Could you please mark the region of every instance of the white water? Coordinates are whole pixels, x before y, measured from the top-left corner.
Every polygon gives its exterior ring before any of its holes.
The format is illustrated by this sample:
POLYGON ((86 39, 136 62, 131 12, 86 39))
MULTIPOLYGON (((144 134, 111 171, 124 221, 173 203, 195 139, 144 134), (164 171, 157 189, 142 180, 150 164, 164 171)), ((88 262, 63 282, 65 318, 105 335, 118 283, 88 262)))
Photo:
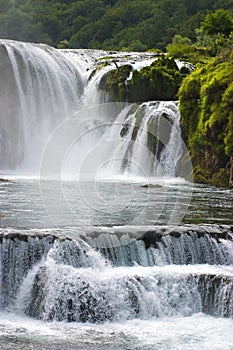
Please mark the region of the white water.
MULTIPOLYGON (((0 315, 1 349, 57 349, 138 349, 142 350, 163 349, 198 349, 202 346, 206 349, 232 349, 232 319, 219 318, 227 312, 233 313, 232 295, 233 275, 232 265, 224 266, 224 250, 220 253, 211 252, 213 265, 193 263, 189 265, 142 266, 137 264, 128 267, 129 261, 124 260, 124 266, 114 267, 103 257, 80 238, 75 241, 57 239, 53 242, 51 229, 49 233, 45 231, 38 236, 33 232, 28 232, 28 237, 25 241, 20 237, 27 237, 27 231, 15 230, 7 234, 16 234, 12 238, 3 232, 3 243, 1 247, 1 258, 2 270, 1 283, 4 288, 1 292, 1 304, 5 306, 0 315), (218 264, 218 257, 222 254, 223 261, 218 264), (203 313, 203 310, 216 316, 209 316, 203 313), (228 299, 229 304, 224 303, 228 299)), ((210 234, 230 233, 230 226, 225 228, 206 226, 194 226, 182 227, 183 233, 197 230, 209 233, 209 238, 205 240, 206 255, 215 240, 210 234)), ((174 246, 174 254, 179 256, 179 251, 185 251, 185 244, 181 237, 176 238, 178 244, 174 246)), ((128 242, 134 242, 133 238, 126 238, 122 235, 120 244, 112 246, 120 252, 128 242)), ((192 245, 192 253, 199 251, 199 241, 194 238, 192 245)), ((232 241, 222 240, 222 244, 228 244, 229 256, 232 260, 232 241)), ((131 253, 135 258, 138 254, 136 246, 131 246, 131 253)), ((102 243, 109 247, 109 240, 101 238, 101 246, 105 249, 102 243)), ((141 253, 138 264, 145 264, 145 259, 141 253)), ((163 250, 170 251, 170 246, 164 246, 163 250)), ((124 227, 123 232, 131 230, 124 227)), ((83 237, 87 238, 86 234, 80 233, 83 237)), ((162 230, 157 226, 157 232, 162 230)), ((142 231, 147 229, 143 226, 142 231)), ((60 234, 66 232, 61 230, 60 234)), ((186 251, 188 257, 190 252, 186 251)))
MULTIPOLYGON (((180 135, 179 124, 179 116, 177 104, 173 102, 145 103, 135 111, 135 107, 120 103, 107 103, 107 95, 98 89, 99 82, 106 72, 115 68, 113 60, 117 54, 92 50, 57 50, 45 45, 39 45, 3 40, 0 43, 4 86, 0 86, 1 107, 0 147, 1 151, 0 168, 3 173, 10 173, 36 175, 43 177, 92 179, 117 176, 143 177, 154 176, 180 176, 176 168, 185 148, 180 135), (148 132, 164 145, 164 149, 157 160, 152 150, 148 150, 148 132), (164 140, 164 130, 151 130, 149 123, 154 120, 163 118, 164 128, 171 130, 169 139, 164 140), (98 62, 103 62, 100 58, 108 54, 108 66, 98 69, 98 62), (126 121, 128 125, 128 134, 122 137, 121 130, 126 121), (136 139, 131 140, 135 127, 140 129, 136 139), (141 110, 142 116, 141 121, 137 122, 137 115, 141 110), (164 113, 168 116, 168 120, 162 117, 164 113)), ((134 69, 150 64, 153 59, 151 55, 130 55, 126 58, 121 54, 118 54, 118 65, 126 64, 130 59, 134 69)))
POLYGON ((31 349, 42 350, 40 349, 51 350, 80 350, 89 349, 94 350, 98 349, 111 350, 119 349, 130 350, 175 350, 179 349, 186 350, 199 350, 202 348, 208 350, 232 350, 233 338, 233 327, 231 319, 221 319, 201 314, 196 314, 190 317, 181 317, 165 318, 154 320, 132 320, 124 322, 112 323, 107 323, 103 325, 97 325, 75 323, 47 322, 35 320, 29 318, 6 314, 1 314, 0 319, 0 326, 1 344, 2 350, 6 350, 31 349), (16 339, 18 343, 12 342, 11 344, 10 339, 16 339))
POLYGON ((193 186, 182 178, 191 174, 191 163, 183 170, 179 162, 186 149, 180 136, 179 116, 177 102, 154 101, 136 105, 124 103, 107 103, 107 95, 97 89, 101 78, 108 70, 116 68, 112 59, 117 59, 119 65, 131 62, 135 70, 152 63, 152 54, 137 54, 109 53, 91 50, 56 50, 47 46, 0 40, 0 63, 2 78, 0 82, 0 167, 2 176, 10 182, 0 181, 1 206, 0 211, 1 240, 0 245, 0 337, 0 350, 20 349, 69 350, 97 349, 114 350, 194 349, 233 349, 232 303, 233 283, 232 227, 223 224, 232 224, 231 192, 209 188, 194 187, 194 203, 188 209, 193 186), (102 56, 109 56, 107 66, 96 71, 95 75, 89 79, 98 64, 106 60, 102 56), (184 222, 211 223, 206 226, 182 226, 184 222), (42 179, 50 177, 67 181, 47 181, 42 179))

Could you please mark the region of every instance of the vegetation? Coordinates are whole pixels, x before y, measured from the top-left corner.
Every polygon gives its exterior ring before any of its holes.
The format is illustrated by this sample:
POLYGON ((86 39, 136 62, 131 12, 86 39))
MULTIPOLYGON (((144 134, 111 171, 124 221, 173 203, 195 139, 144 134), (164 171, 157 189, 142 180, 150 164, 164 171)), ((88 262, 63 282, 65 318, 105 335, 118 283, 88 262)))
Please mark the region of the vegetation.
POLYGON ((206 182, 224 186, 228 185, 230 174, 230 160, 233 156, 233 84, 232 80, 233 74, 233 49, 229 48, 223 51, 214 59, 204 66, 196 70, 183 81, 179 94, 180 102, 180 108, 183 130, 194 166, 194 172, 195 180, 201 182, 206 182))
MULTIPOLYGON (((194 166, 194 180, 201 182, 210 183, 215 185, 222 186, 233 185, 233 84, 232 80, 233 74, 233 18, 230 11, 218 10, 213 13, 208 12, 201 25, 196 31, 198 33, 197 42, 189 47, 189 51, 185 50, 185 55, 190 55, 192 51, 193 61, 197 61, 197 69, 184 79, 180 88, 179 94, 180 108, 183 132, 194 166), (202 49, 200 52, 200 37, 202 37, 202 49)), ((172 42, 171 47, 176 54, 181 53, 178 49, 179 44, 172 42)))
MULTIPOLYGON (((43 42, 59 48, 92 48, 110 50, 142 51, 153 48, 164 49, 170 43, 172 37, 177 34, 188 38, 193 43, 196 39, 195 28, 199 28, 201 22, 205 18, 207 9, 210 14, 217 9, 232 10, 232 0, 132 0, 128 1, 118 0, 6 0, 0 0, 0 37, 18 40, 36 42, 43 42)), ((203 25, 203 29, 208 31, 212 35, 218 24, 217 17, 213 27, 208 27, 208 21, 203 25)), ((225 17, 225 30, 216 32, 227 36, 229 32, 229 18, 225 17)))
POLYGON ((110 71, 103 76, 100 84, 100 88, 107 91, 110 101, 117 101, 140 102, 155 100, 177 100, 177 94, 182 80, 189 72, 188 68, 179 69, 174 59, 167 58, 162 55, 161 57, 156 59, 150 66, 144 67, 139 71, 136 70, 132 71, 133 69, 131 65, 124 65, 115 70, 110 71), (131 79, 127 80, 131 72, 132 72, 132 77, 131 79))
POLYGON ((220 9, 212 13, 208 12, 196 30, 197 37, 194 43, 187 37, 176 34, 171 43, 167 45, 168 56, 161 55, 151 66, 143 68, 139 71, 133 71, 131 80, 125 84, 127 78, 133 67, 124 66, 119 69, 106 74, 100 87, 109 90, 112 100, 122 100, 127 98, 129 102, 155 100, 173 100, 179 98, 183 134, 189 149, 194 168, 194 179, 199 182, 211 183, 220 186, 233 185, 233 84, 232 80, 233 74, 233 17, 230 11, 220 9), (196 67, 192 73, 187 69, 179 70, 175 62, 176 58, 192 62, 196 67))
POLYGON ((124 65, 119 67, 115 70, 112 70, 107 73, 103 76, 101 81, 100 84, 100 89, 108 91, 109 101, 126 101, 127 97, 127 88, 126 83, 130 73, 132 70, 132 66, 130 65, 124 65))
MULTIPOLYGON (((183 133, 193 162, 195 180, 220 185, 233 185, 233 16, 232 0, 102 0, 0 0, 0 38, 46 43, 59 48, 91 48, 109 50, 138 51, 167 52, 155 60, 153 64, 138 71, 133 70, 131 65, 120 66, 103 77, 100 87, 109 91, 111 100, 144 101, 158 99, 168 100, 179 98, 183 133), (190 62, 196 69, 191 73, 186 69, 178 70, 175 59, 190 62), (133 79, 127 80, 130 73, 133 79)), ((109 63, 106 58, 98 69, 109 63)))
POLYGON ((174 58, 180 58, 189 61, 196 65, 204 63, 208 63, 210 57, 214 57, 224 49, 230 47, 233 43, 233 15, 231 11, 227 10, 219 9, 212 13, 208 11, 200 25, 200 27, 195 29, 196 39, 193 43, 188 37, 183 37, 179 34, 175 35, 172 40, 172 43, 169 43, 166 48, 168 55, 174 58))

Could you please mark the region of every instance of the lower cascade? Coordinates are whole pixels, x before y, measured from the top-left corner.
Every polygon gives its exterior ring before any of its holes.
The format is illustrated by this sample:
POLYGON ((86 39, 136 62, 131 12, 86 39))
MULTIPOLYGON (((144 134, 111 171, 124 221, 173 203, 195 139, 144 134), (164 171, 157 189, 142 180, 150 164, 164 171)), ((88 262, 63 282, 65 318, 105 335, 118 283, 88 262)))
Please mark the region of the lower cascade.
POLYGON ((140 236, 135 229, 135 237, 128 233, 119 231, 111 234, 94 232, 94 236, 81 232, 77 240, 59 237, 54 233, 47 234, 24 232, 1 233, 1 307, 10 311, 21 312, 38 319, 74 322, 97 322, 127 320, 135 318, 144 319, 179 315, 186 316, 201 312, 216 316, 233 317, 233 274, 229 268, 229 274, 221 267, 233 264, 233 227, 187 225, 167 231, 159 227, 154 227, 153 231, 140 230, 140 236))

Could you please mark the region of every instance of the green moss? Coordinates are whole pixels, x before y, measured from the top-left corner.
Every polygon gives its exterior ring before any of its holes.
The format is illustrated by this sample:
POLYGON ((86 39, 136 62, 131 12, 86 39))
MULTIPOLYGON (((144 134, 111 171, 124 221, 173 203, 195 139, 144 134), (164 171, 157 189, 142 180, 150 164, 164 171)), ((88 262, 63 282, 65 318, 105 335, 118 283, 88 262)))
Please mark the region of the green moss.
POLYGON ((230 169, 229 168, 225 169, 226 168, 220 168, 213 176, 211 180, 211 184, 217 186, 222 187, 226 187, 229 181, 230 171, 230 169))
POLYGON ((158 100, 177 100, 177 93, 181 82, 184 76, 179 70, 174 60, 165 58, 159 58, 153 62, 151 66, 142 68, 140 71, 134 71, 133 76, 129 83, 128 94, 128 98, 129 102, 141 101, 158 100))
POLYGON ((187 76, 187 70, 180 71, 177 66, 174 60, 162 56, 154 61, 151 66, 143 67, 140 71, 134 70, 132 76, 132 80, 126 81, 133 67, 129 65, 122 66, 115 70, 109 72, 101 79, 100 88, 107 91, 111 101, 123 101, 127 100, 129 102, 143 102, 153 100, 177 100, 177 95, 179 87, 183 78, 187 76))
POLYGON ((105 74, 102 78, 100 82, 99 88, 108 92, 109 100, 110 101, 120 101, 118 102, 126 101, 127 97, 127 90, 126 81, 129 76, 129 75, 132 70, 132 66, 130 65, 125 65, 118 67, 118 69, 112 70, 105 74))
POLYGON ((227 186, 228 182, 227 176, 230 174, 227 168, 230 156, 233 156, 233 85, 232 81, 233 71, 233 61, 231 51, 228 51, 208 63, 205 67, 198 69, 184 79, 179 92, 180 109, 183 133, 188 146, 194 167, 194 179, 199 182, 205 182, 223 186, 227 186))
POLYGON ((96 59, 95 58, 95 62, 98 62, 104 60, 104 61, 111 60, 112 60, 112 56, 108 55, 104 56, 102 56, 96 59))
POLYGON ((88 79, 89 80, 91 80, 95 75, 95 74, 103 68, 109 65, 109 62, 108 61, 104 61, 103 63, 97 65, 97 66, 91 73, 88 79))
POLYGON ((157 54, 160 55, 164 52, 163 51, 157 48, 153 48, 149 49, 145 52, 154 53, 157 55, 157 54))

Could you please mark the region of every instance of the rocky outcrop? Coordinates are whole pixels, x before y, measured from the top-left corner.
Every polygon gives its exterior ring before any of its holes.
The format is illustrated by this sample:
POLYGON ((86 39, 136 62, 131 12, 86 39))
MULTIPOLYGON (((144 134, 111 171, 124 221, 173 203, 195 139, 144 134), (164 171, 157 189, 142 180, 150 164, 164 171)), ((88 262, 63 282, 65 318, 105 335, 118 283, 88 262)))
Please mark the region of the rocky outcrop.
POLYGON ((189 73, 189 69, 184 69, 180 70, 173 59, 167 58, 161 57, 156 59, 151 65, 138 70, 133 70, 133 65, 126 65, 120 66, 116 69, 110 71, 103 76, 99 86, 100 89, 105 90, 108 94, 110 101, 114 101, 141 102, 157 100, 177 100, 177 95, 179 87, 183 78, 189 73))

